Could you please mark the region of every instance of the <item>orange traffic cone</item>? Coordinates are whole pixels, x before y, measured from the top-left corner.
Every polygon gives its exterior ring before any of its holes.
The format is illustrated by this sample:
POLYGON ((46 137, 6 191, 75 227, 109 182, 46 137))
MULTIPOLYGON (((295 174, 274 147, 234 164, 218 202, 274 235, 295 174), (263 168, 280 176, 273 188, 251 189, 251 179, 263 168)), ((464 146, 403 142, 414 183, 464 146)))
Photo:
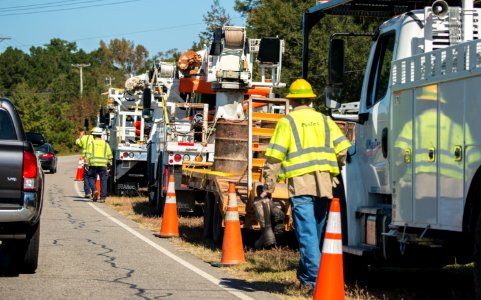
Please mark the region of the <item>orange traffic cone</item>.
POLYGON ((177 210, 176 201, 175 187, 174 176, 175 175, 171 174, 169 180, 167 194, 164 206, 162 223, 160 232, 159 237, 170 237, 179 236, 179 231, 177 210))
POLYGON ((78 167, 77 169, 75 181, 83 181, 84 171, 83 162, 83 158, 81 157, 79 158, 78 167))
POLYGON ((228 189, 229 200, 224 219, 225 227, 223 239, 222 254, 221 263, 210 263, 214 266, 227 266, 240 264, 245 262, 239 217, 237 202, 236 188, 234 183, 229 183, 229 191, 228 189))
POLYGON ((340 204, 338 198, 333 198, 330 208, 325 236, 322 249, 322 254, 313 299, 325 299, 336 300, 345 298, 343 266, 342 245, 342 236, 341 223, 340 204))
POLYGON ((95 200, 98 200, 100 197, 101 187, 100 182, 100 178, 98 174, 97 176, 96 183, 97 193, 98 191, 97 195, 97 199, 93 199, 95 200))

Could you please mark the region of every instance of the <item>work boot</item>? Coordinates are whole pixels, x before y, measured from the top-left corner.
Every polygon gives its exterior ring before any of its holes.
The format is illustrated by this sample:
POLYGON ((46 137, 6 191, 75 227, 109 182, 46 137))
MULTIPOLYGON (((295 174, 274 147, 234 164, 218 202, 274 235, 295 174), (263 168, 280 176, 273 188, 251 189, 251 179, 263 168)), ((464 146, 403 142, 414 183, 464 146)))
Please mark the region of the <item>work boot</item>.
POLYGON ((272 203, 271 204, 271 219, 272 223, 273 231, 276 236, 281 235, 284 231, 284 226, 285 214, 281 207, 272 203))
POLYGON ((255 213, 261 227, 261 235, 259 239, 255 243, 255 249, 266 248, 272 246, 276 244, 276 239, 274 233, 272 229, 271 218, 270 204, 271 200, 267 198, 263 199, 257 200, 253 203, 255 213))
POLYGON ((92 200, 95 202, 97 202, 98 195, 98 191, 93 191, 92 194, 92 200))

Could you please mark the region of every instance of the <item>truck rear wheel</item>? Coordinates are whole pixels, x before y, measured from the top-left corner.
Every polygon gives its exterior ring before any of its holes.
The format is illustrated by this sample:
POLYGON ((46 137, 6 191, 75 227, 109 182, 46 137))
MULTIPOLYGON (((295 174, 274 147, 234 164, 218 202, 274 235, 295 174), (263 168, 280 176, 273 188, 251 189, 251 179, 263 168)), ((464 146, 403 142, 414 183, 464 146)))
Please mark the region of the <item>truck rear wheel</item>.
POLYGON ((480 213, 477 220, 476 228, 474 236, 474 247, 473 251, 474 265, 474 282, 476 295, 477 299, 481 299, 481 213, 480 213))
POLYGON ((222 245, 224 229, 222 225, 223 217, 223 207, 221 201, 214 201, 214 205, 212 221, 212 238, 215 244, 220 247, 222 245))
POLYGON ((212 238, 213 232, 213 223, 214 207, 215 201, 214 197, 212 193, 206 193, 203 208, 203 237, 208 238, 212 238))
POLYGON ((27 234, 27 239, 19 241, 15 243, 17 248, 17 259, 20 264, 22 271, 29 273, 34 273, 37 268, 38 264, 39 249, 40 233, 40 220, 37 224, 32 227, 27 234))

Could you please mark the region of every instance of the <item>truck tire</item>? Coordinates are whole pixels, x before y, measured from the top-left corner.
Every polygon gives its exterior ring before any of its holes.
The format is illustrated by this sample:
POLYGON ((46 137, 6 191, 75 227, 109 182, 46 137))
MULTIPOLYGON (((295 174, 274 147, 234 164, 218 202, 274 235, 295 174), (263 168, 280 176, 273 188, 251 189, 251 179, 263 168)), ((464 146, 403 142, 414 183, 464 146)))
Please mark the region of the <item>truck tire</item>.
POLYGON ((162 216, 163 214, 165 202, 166 198, 161 188, 158 187, 158 192, 159 196, 157 201, 156 204, 156 210, 159 214, 159 216, 162 216))
POLYGON ((31 228, 27 234, 26 240, 22 240, 15 243, 17 248, 17 258, 20 266, 23 271, 27 273, 34 273, 37 268, 38 264, 39 249, 40 233, 40 221, 31 228))
POLYGON ((212 221, 212 238, 216 246, 220 247, 222 246, 224 229, 222 225, 223 217, 223 207, 221 201, 214 201, 214 205, 212 221))
POLYGON ((108 176, 108 187, 107 189, 109 194, 112 195, 116 195, 115 180, 115 162, 114 162, 111 167, 111 169, 108 176))
POLYGON ((154 207, 157 201, 158 196, 157 187, 152 185, 151 184, 148 188, 148 197, 149 205, 152 207, 154 207))
POLYGON ((215 202, 214 195, 211 193, 206 193, 205 197, 205 201, 203 207, 203 237, 208 238, 212 238, 213 234, 213 224, 214 206, 215 202))
POLYGON ((474 236, 474 247, 473 251, 474 265, 473 272, 474 270, 474 280, 476 299, 481 299, 481 212, 478 217, 475 231, 474 236))
POLYGON ((347 253, 343 253, 343 266, 344 278, 346 282, 350 283, 362 281, 366 280, 369 271, 368 266, 366 261, 363 257, 347 253))

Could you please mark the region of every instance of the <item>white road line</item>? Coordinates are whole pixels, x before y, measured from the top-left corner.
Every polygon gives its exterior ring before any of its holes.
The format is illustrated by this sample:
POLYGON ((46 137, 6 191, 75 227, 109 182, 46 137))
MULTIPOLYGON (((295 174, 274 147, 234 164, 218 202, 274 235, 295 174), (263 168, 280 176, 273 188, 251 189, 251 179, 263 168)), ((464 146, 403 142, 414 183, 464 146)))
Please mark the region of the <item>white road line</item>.
POLYGON ((108 218, 113 222, 117 224, 138 238, 170 258, 199 275, 230 293, 240 299, 247 300, 252 300, 254 299, 242 293, 235 289, 230 288, 222 284, 220 280, 205 272, 186 261, 164 248, 159 245, 148 239, 138 232, 130 227, 126 225, 114 217, 111 216, 107 213, 101 209, 95 204, 89 202, 88 204, 97 211, 101 214, 108 218))
MULTIPOLYGON (((76 190, 78 196, 81 197, 83 196, 77 184, 77 182, 81 182, 79 181, 74 181, 75 190, 76 190)), ((83 181, 82 182, 83 184, 83 181)))

